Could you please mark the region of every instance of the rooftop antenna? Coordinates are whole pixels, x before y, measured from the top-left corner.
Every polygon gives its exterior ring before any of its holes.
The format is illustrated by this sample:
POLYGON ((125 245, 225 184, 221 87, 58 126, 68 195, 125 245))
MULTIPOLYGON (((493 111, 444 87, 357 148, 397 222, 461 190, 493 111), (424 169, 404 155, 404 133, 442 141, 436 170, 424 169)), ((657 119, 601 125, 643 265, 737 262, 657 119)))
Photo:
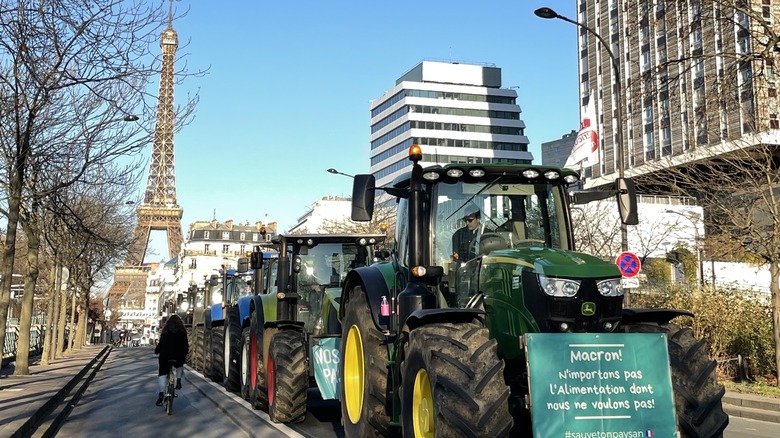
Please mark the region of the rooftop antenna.
POLYGON ((213 218, 211 219, 216 220, 216 209, 213 209, 213 218))
POLYGON ((171 29, 172 27, 172 22, 173 18, 172 9, 173 0, 169 0, 169 7, 168 24, 168 28, 171 29))

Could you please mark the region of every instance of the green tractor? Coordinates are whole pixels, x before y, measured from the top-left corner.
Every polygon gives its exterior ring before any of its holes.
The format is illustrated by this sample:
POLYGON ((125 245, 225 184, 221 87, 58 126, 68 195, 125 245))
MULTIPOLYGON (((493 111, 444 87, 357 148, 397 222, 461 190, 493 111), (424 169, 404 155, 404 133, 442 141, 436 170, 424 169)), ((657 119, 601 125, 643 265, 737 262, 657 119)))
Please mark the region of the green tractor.
MULTIPOLYGON (((639 429, 644 423, 677 431, 684 437, 719 437, 729 421, 720 404, 724 391, 715 379, 715 362, 709 359, 702 342, 668 321, 689 312, 666 309, 624 309, 620 269, 613 263, 575 251, 569 203, 575 200, 567 188, 580 178, 575 171, 546 166, 498 164, 453 164, 422 168, 420 150, 415 144, 410 150, 412 172, 396 179, 390 187, 376 187, 373 175, 358 175, 354 178, 352 220, 370 220, 378 189, 397 199, 396 243, 390 262, 352 270, 346 278, 339 311, 342 323, 341 360, 341 410, 346 437, 452 437, 558 436, 553 430, 581 432, 629 431, 637 436, 654 436, 653 427, 639 429), (565 351, 564 360, 542 357, 530 362, 531 348, 539 339, 554 352, 565 351), (642 345, 651 339, 658 342, 645 352, 626 354, 604 350, 642 345), (652 360, 661 361, 663 373, 649 384, 649 370, 640 369, 652 360), (594 341, 609 340, 613 343, 572 342, 584 336, 594 341), (557 382, 539 382, 547 370, 557 382), (594 370, 579 371, 576 366, 593 366, 594 370)), ((621 178, 608 196, 617 194, 621 217, 626 224, 637 223, 636 198, 632 181, 621 178)))
MULTIPOLYGON (((304 421, 306 413, 309 387, 316 387, 324 400, 338 398, 339 344, 341 337, 341 328, 338 316, 343 281, 351 270, 374 263, 374 247, 384 241, 384 234, 306 234, 302 235, 280 235, 274 241, 279 250, 278 260, 273 261, 268 293, 255 295, 248 307, 249 324, 244 344, 249 346, 244 353, 248 379, 244 384, 251 406, 256 409, 266 409, 273 422, 290 423, 304 421)), ((255 270, 269 267, 253 256, 251 266, 255 270)))

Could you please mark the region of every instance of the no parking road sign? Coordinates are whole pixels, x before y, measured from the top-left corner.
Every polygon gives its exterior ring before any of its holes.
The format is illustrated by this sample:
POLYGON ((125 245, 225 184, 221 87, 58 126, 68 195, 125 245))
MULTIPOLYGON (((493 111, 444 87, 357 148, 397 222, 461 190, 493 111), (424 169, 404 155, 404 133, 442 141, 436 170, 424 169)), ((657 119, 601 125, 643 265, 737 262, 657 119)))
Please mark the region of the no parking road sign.
POLYGON ((622 252, 617 258, 615 262, 623 276, 628 278, 636 276, 640 272, 641 266, 640 260, 634 253, 628 252, 622 252))

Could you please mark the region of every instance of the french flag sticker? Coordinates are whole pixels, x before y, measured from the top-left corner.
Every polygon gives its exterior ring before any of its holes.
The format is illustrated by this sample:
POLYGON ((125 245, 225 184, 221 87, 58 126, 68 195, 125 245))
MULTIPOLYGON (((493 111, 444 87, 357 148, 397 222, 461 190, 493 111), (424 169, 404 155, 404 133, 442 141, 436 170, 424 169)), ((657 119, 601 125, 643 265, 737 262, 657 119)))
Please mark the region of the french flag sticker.
POLYGON ((645 435, 647 437, 654 437, 655 435, 653 431, 654 430, 646 430, 645 435))

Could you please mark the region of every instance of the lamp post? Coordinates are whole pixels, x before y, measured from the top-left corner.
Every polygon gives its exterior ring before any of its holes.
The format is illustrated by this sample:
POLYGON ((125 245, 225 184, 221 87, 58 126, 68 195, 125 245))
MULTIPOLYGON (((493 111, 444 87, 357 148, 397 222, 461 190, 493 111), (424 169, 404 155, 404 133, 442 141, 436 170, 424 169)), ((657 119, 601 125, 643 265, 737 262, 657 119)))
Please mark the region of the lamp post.
MULTIPOLYGON (((559 14, 552 9, 547 7, 543 7, 535 10, 534 14, 541 18, 548 19, 560 19, 580 27, 596 37, 599 42, 609 55, 613 69, 614 94, 616 98, 616 117, 617 121, 616 126, 617 130, 616 134, 617 150, 616 166, 618 171, 618 177, 622 180, 625 174, 623 132, 623 128, 621 124, 623 120, 623 97, 621 80, 619 62, 613 53, 608 43, 601 37, 599 33, 586 25, 568 18, 559 14)), ((627 251, 627 226, 621 219, 621 252, 627 251)))
POLYGON ((345 176, 350 178, 354 178, 354 176, 339 171, 333 168, 328 168, 327 171, 328 173, 340 175, 345 176))

